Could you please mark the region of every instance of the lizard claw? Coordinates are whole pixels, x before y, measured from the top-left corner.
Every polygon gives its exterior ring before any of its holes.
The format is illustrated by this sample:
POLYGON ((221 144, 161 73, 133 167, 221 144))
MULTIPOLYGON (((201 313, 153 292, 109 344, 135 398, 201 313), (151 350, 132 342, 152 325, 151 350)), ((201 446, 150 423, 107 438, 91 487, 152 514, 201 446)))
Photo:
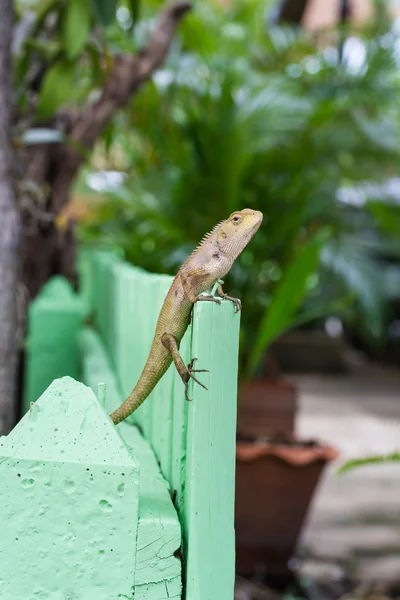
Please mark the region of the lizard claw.
POLYGON ((231 297, 226 298, 234 303, 235 307, 235 313, 237 313, 241 311, 242 307, 240 299, 231 297))
POLYGON ((235 308, 235 313, 236 313, 240 312, 242 307, 240 299, 232 297, 228 295, 224 295, 224 299, 230 301, 234 304, 235 308))
POLYGON ((193 369, 194 362, 198 359, 197 358, 193 358, 190 362, 187 367, 187 381, 183 383, 185 383, 185 399, 190 402, 192 400, 188 397, 188 393, 189 379, 192 379, 198 384, 206 390, 208 389, 205 385, 198 380, 193 374, 193 373, 204 372, 209 372, 208 370, 204 369, 199 369, 197 370, 193 369))
POLYGON ((194 370, 193 368, 195 361, 199 360, 196 358, 192 358, 192 359, 188 365, 187 368, 189 372, 189 374, 193 372, 209 372, 209 370, 204 369, 194 370))
POLYGON ((240 312, 242 307, 241 302, 238 298, 232 297, 225 293, 223 290, 221 283, 218 286, 217 291, 218 295, 222 298, 226 300, 230 301, 234 304, 235 308, 235 313, 236 313, 240 312))
POLYGON ((189 386, 188 382, 184 382, 185 388, 185 397, 186 401, 190 402, 192 401, 188 396, 188 384, 189 386))

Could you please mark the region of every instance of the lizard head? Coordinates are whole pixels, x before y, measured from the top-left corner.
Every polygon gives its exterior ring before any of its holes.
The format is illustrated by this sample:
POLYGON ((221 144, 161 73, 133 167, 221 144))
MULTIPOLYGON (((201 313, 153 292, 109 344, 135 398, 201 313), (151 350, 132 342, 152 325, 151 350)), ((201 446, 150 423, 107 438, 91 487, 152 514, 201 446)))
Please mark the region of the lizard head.
POLYGON ((218 245, 223 254, 229 255, 235 259, 242 251, 260 227, 263 217, 262 212, 251 209, 244 209, 232 213, 229 218, 222 222, 217 231, 218 245))

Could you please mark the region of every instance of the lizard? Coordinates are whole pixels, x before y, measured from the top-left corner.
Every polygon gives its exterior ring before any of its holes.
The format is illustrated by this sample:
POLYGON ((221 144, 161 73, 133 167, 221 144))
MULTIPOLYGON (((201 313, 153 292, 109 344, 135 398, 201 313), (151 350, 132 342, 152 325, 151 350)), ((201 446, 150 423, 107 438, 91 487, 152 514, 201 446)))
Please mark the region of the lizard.
POLYGON ((158 317, 156 328, 149 355, 142 372, 133 390, 122 404, 110 416, 113 423, 117 424, 125 419, 143 403, 173 362, 185 387, 185 397, 189 402, 188 389, 190 378, 207 390, 206 386, 199 381, 194 374, 208 371, 204 369, 194 369, 195 358, 186 366, 179 352, 180 342, 190 322, 192 308, 195 302, 206 301, 221 304, 221 298, 233 302, 236 313, 242 308, 239 300, 224 293, 220 281, 229 271, 232 265, 259 228, 263 218, 262 212, 251 209, 244 209, 232 213, 229 218, 217 224, 210 233, 206 234, 196 248, 179 269, 168 291, 158 317), (217 298, 213 295, 203 295, 216 286, 217 298))

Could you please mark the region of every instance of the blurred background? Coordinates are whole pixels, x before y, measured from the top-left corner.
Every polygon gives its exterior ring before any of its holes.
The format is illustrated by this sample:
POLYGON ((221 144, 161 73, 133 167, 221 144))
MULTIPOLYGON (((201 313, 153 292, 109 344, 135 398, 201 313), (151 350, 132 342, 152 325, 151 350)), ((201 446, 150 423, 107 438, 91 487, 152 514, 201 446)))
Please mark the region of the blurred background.
MULTIPOLYGON (((53 275, 63 275, 78 287, 77 267, 80 250, 101 247, 117 252, 130 262, 152 272, 174 274, 207 230, 236 210, 249 206, 264 212, 263 226, 227 276, 225 289, 242 300, 237 449, 237 600, 291 596, 317 598, 400 597, 400 442, 400 1, 388 0, 193 0, 192 9, 182 0, 165 16, 166 46, 148 45, 149 32, 165 7, 159 0, 15 0, 10 48, 12 80, 0 69, 0 212, 0 432, 6 433, 16 421, 23 389, 26 316, 30 304, 53 275), (141 57, 134 77, 127 77, 124 70, 135 55, 141 57), (11 98, 11 110, 4 114, 4 98, 11 98)), ((0 21, 10 12, 12 1, 0 0, 0 21)))

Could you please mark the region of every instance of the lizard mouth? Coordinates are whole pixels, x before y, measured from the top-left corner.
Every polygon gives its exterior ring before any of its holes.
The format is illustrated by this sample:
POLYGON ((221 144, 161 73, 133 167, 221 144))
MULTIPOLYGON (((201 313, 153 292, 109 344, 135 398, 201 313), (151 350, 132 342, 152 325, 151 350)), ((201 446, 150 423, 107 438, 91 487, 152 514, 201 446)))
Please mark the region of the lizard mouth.
POLYGON ((256 223, 244 234, 244 236, 246 240, 250 240, 255 234, 259 228, 261 224, 261 221, 256 223))
POLYGON ((258 219, 253 226, 251 232, 253 236, 257 231, 261 225, 263 218, 263 217, 262 213, 258 212, 257 211, 257 215, 260 217, 258 219))

